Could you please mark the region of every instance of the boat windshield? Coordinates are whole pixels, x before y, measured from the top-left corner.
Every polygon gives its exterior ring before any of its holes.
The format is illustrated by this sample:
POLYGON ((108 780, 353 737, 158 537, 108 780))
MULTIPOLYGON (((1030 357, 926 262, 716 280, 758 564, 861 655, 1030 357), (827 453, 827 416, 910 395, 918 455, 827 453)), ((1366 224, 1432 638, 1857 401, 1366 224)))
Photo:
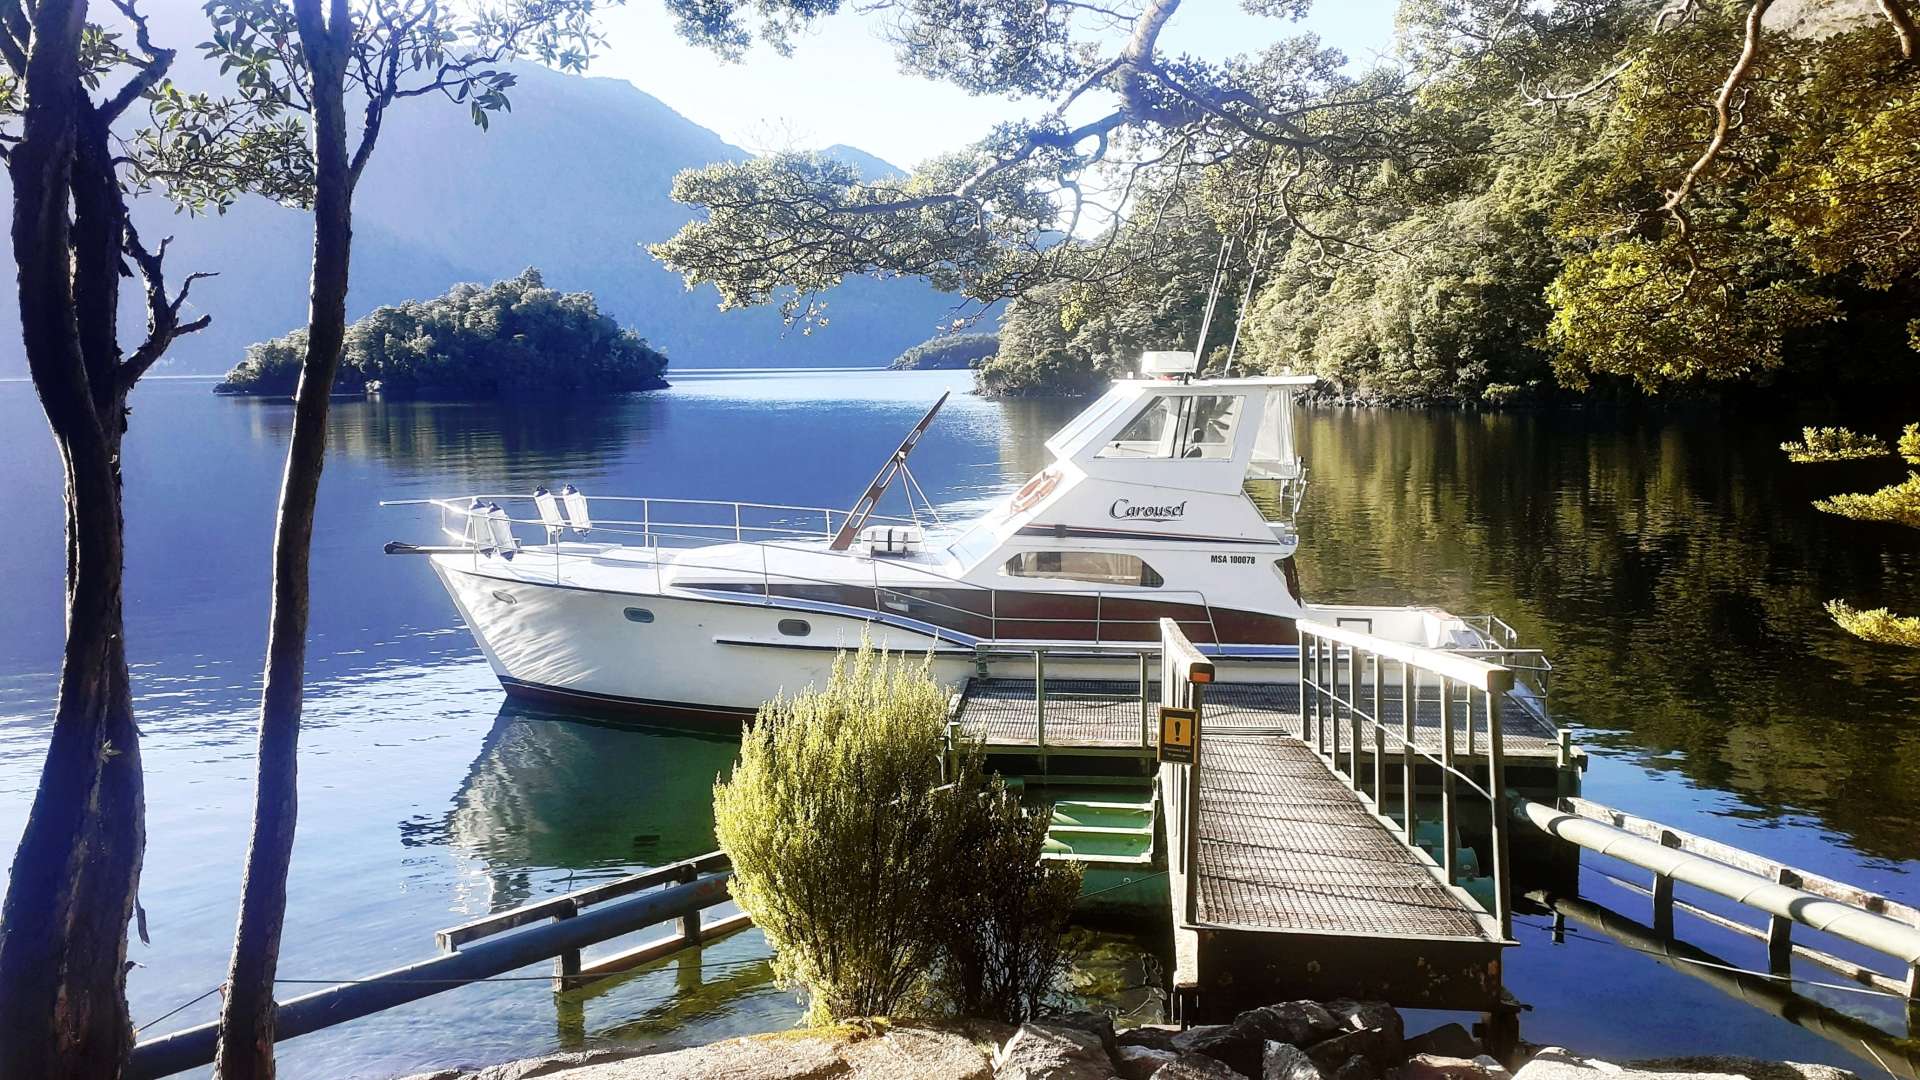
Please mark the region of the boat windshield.
POLYGON ((1204 395, 1158 395, 1147 401, 1111 442, 1096 454, 1101 458, 1226 460, 1233 456, 1234 439, 1243 403, 1242 395, 1204 395))
POLYGON ((1300 461, 1295 452, 1292 428, 1292 394, 1277 388, 1267 395, 1260 427, 1257 433, 1248 476, 1258 479, 1292 479, 1300 474, 1300 461))

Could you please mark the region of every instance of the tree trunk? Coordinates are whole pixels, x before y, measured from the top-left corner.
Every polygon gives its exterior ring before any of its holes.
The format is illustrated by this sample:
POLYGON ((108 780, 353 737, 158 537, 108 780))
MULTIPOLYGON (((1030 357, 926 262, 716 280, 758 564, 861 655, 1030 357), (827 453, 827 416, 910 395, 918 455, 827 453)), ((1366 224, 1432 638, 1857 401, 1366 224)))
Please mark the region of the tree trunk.
POLYGON ((330 396, 344 341, 350 255, 352 190, 344 102, 344 74, 351 27, 343 0, 333 0, 331 20, 321 23, 319 0, 294 0, 303 45, 312 75, 315 173, 313 256, 307 352, 303 361, 278 512, 273 553, 272 603, 261 709, 254 821, 215 1059, 215 1075, 226 1080, 273 1077, 276 1006, 273 991, 286 904, 286 888, 297 814, 297 745, 302 712, 305 649, 309 610, 309 557, 318 490, 323 467, 330 396))
POLYGON ((66 636, 49 750, 0 913, 0 1076, 93 1078, 117 1075, 133 1042, 124 991, 128 923, 133 911, 144 846, 144 792, 123 635, 122 580, 124 540, 119 467, 126 387, 119 378, 117 348, 91 349, 80 328, 112 324, 118 297, 118 279, 76 291, 76 277, 100 269, 100 249, 125 227, 119 199, 89 202, 77 184, 97 193, 99 159, 75 165, 81 126, 91 113, 79 80, 79 40, 86 13, 84 0, 43 0, 33 12, 33 47, 24 80, 27 104, 7 163, 13 186, 12 239, 17 260, 24 350, 64 468, 67 509, 66 636), (70 224, 70 195, 88 216, 70 224), (70 247, 79 239, 89 243, 89 253, 70 247))

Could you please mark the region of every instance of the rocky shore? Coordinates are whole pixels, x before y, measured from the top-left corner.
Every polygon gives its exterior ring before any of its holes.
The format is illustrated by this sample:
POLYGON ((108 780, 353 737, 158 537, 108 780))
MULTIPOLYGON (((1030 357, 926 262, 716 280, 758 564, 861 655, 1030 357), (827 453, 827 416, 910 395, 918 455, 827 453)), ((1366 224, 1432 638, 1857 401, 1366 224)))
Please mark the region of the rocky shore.
POLYGON ((667 1053, 602 1050, 520 1061, 469 1072, 456 1070, 420 1075, 409 1080, 807 1080, 1363 1080, 1859 1080, 1851 1072, 1833 1067, 1730 1057, 1674 1058, 1610 1063, 1555 1047, 1525 1047, 1506 1063, 1482 1054, 1471 1033, 1455 1023, 1409 1037, 1401 1014, 1383 1002, 1295 1001, 1249 1010, 1228 1023, 1180 1030, 1156 1025, 1115 1030, 1109 1017, 1093 1013, 1064 1014, 1016 1028, 988 1023, 931 1024, 873 1021, 739 1038, 667 1053))

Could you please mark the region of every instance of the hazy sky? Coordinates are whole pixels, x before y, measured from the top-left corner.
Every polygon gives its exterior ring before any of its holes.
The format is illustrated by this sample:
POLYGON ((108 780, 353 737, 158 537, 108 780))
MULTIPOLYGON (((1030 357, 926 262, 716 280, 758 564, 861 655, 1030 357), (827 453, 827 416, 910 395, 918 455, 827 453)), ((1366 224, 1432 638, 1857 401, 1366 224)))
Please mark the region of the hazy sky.
MULTIPOLYGON (((848 143, 907 169, 930 155, 971 143, 998 121, 1040 111, 1040 105, 971 97, 953 87, 898 73, 891 49, 876 36, 876 22, 849 14, 833 17, 800 41, 793 57, 784 59, 763 47, 738 66, 721 63, 709 52, 680 43, 662 4, 643 1, 611 10, 603 20, 609 43, 591 73, 625 79, 733 143, 754 151, 848 143)), ((1363 67, 1390 45, 1396 0, 1319 0, 1309 18, 1300 23, 1247 16, 1235 0, 1186 0, 1161 39, 1163 52, 1217 58, 1253 50, 1283 36, 1310 31, 1363 67)))

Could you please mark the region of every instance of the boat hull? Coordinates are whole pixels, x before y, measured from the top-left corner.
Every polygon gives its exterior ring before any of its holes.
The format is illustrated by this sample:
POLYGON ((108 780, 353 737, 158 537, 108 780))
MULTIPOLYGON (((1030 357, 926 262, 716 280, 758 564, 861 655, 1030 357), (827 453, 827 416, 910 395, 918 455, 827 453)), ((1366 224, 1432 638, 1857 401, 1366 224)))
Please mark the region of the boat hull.
POLYGON ((435 569, 506 691, 511 695, 558 707, 736 729, 767 701, 825 683, 837 652, 858 647, 865 636, 879 647, 918 654, 931 653, 935 678, 956 685, 973 669, 972 652, 933 637, 856 616, 729 599, 614 592, 511 580, 458 569, 436 561, 435 569))

